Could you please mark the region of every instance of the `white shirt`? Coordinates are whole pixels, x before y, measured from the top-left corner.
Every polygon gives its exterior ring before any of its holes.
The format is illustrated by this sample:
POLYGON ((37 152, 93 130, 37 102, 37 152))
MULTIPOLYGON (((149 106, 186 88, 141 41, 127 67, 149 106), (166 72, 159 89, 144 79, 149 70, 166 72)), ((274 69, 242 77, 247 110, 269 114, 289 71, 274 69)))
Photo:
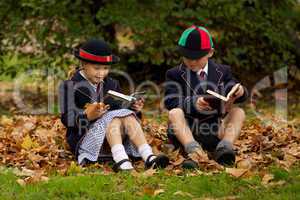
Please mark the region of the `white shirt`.
POLYGON ((204 68, 199 70, 197 73, 198 76, 200 76, 200 74, 203 70, 205 73, 206 78, 208 75, 208 62, 207 62, 204 68))
POLYGON ((94 84, 89 81, 86 77, 82 70, 79 71, 79 72, 81 76, 83 76, 88 82, 92 87, 96 93, 97 90, 97 84, 94 84))

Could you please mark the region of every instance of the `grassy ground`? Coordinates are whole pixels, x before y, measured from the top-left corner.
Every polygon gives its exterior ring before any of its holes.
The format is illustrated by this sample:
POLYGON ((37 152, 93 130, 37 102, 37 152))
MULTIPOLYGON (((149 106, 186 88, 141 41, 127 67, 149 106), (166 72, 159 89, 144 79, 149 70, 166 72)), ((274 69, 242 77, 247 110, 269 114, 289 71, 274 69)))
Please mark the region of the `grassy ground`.
POLYGON ((265 186, 261 184, 261 180, 259 176, 255 176, 249 179, 235 179, 226 174, 190 176, 166 176, 163 171, 160 172, 154 176, 148 177, 136 177, 127 173, 121 173, 110 175, 91 174, 83 176, 78 175, 65 177, 57 176, 50 177, 49 181, 24 186, 20 186, 16 181, 17 177, 9 171, 4 172, 0 172, 0 199, 81 199, 179 199, 203 199, 207 198, 214 199, 265 199, 300 199, 300 171, 299 167, 295 167, 289 172, 276 168, 270 168, 270 172, 274 175, 274 183, 282 182, 276 186, 265 186))

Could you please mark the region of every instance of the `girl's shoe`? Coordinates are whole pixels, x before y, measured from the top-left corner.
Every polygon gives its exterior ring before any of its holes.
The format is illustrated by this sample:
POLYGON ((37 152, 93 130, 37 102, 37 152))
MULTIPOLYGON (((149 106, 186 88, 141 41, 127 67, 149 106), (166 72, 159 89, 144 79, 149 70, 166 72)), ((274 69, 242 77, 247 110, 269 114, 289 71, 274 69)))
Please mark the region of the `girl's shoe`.
POLYGON ((152 167, 155 168, 166 168, 169 163, 169 158, 166 156, 162 154, 158 155, 150 155, 147 159, 145 163, 145 168, 148 169, 152 167), (152 157, 156 157, 155 158, 150 161, 150 160, 152 157))
POLYGON ((129 159, 124 159, 120 161, 119 162, 114 164, 112 167, 113 171, 117 173, 117 172, 122 171, 130 171, 134 169, 135 168, 127 169, 123 169, 120 167, 123 163, 127 162, 131 162, 130 161, 129 159))

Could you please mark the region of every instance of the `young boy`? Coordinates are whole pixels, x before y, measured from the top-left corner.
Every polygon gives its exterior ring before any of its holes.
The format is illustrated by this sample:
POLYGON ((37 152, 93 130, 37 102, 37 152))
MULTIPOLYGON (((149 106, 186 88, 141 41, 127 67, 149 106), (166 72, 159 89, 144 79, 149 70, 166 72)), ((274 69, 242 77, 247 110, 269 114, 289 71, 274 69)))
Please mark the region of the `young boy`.
POLYGON ((232 105, 236 103, 244 102, 247 97, 247 93, 246 88, 240 85, 237 90, 228 101, 224 103, 219 100, 209 98, 210 96, 206 93, 207 89, 212 90, 225 96, 238 81, 234 79, 231 73, 230 67, 216 63, 210 59, 214 52, 212 39, 210 34, 204 27, 192 26, 184 31, 179 40, 178 45, 178 49, 183 58, 183 62, 178 66, 171 69, 166 72, 166 82, 164 103, 169 112, 169 121, 168 136, 170 141, 177 147, 182 145, 189 158, 183 162, 183 167, 194 168, 199 167, 199 162, 195 161, 195 156, 199 158, 198 160, 207 160, 209 156, 202 150, 204 149, 211 152, 215 160, 219 163, 225 165, 235 163, 235 153, 233 149, 233 143, 238 138, 245 116, 244 111, 240 108, 232 105))

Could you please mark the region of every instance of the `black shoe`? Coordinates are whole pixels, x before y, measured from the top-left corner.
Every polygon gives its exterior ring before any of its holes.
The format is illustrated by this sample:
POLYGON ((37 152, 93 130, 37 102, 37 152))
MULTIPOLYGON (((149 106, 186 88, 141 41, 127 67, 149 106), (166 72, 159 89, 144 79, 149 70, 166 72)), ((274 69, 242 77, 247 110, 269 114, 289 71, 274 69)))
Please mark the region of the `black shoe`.
POLYGON ((122 171, 130 171, 134 169, 121 169, 120 167, 123 163, 127 162, 131 162, 130 161, 129 159, 124 159, 122 160, 117 163, 115 163, 112 167, 113 171, 117 173, 117 172, 122 171))
POLYGON ((232 147, 231 145, 222 144, 222 143, 221 144, 217 146, 214 155, 216 161, 220 164, 226 166, 230 166, 234 165, 235 161, 235 152, 232 147))
POLYGON ((169 158, 166 156, 162 154, 161 154, 159 155, 158 155, 153 159, 150 161, 151 157, 156 156, 154 155, 150 155, 147 159, 145 163, 145 168, 148 169, 152 167, 155 168, 166 168, 169 163, 169 158))
POLYGON ((187 159, 185 160, 184 160, 182 164, 181 163, 182 168, 187 169, 198 169, 199 167, 200 166, 196 163, 198 162, 196 162, 191 159, 187 159))

